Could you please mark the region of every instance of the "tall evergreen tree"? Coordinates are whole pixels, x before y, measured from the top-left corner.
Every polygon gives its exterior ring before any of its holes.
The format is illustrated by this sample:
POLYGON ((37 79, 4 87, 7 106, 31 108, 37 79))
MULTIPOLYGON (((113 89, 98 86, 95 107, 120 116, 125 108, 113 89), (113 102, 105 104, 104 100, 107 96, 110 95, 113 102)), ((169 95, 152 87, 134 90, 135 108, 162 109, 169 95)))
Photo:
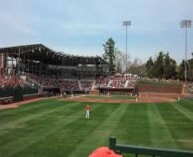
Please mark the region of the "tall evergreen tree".
POLYGON ((146 71, 147 77, 152 78, 154 77, 153 71, 154 63, 152 59, 152 57, 150 57, 146 64, 146 71))
POLYGON ((154 69, 153 67, 154 75, 157 79, 158 78, 162 79, 164 76, 164 64, 163 60, 164 56, 163 52, 159 52, 159 54, 155 62, 154 63, 154 69))
POLYGON ((177 72, 176 71, 176 61, 171 58, 170 59, 169 53, 167 53, 164 58, 164 75, 165 79, 175 79, 176 77, 177 72))
POLYGON ((104 49, 105 53, 103 55, 103 59, 108 63, 109 67, 109 71, 111 75, 114 75, 115 73, 115 43, 113 39, 111 38, 110 38, 105 42, 107 43, 103 44, 104 49))
POLYGON ((185 79, 184 75, 185 71, 185 61, 183 60, 180 64, 177 71, 177 75, 180 80, 184 80, 185 79))
POLYGON ((187 67, 188 71, 187 70, 188 77, 187 75, 188 79, 188 80, 193 81, 193 52, 192 54, 192 58, 187 61, 188 66, 187 64, 188 69, 187 67))
MULTIPOLYGON (((193 81, 193 68, 192 70, 193 66, 193 59, 189 59, 191 60, 187 60, 186 64, 187 70, 187 80, 191 81, 192 79, 193 81)), ((180 64, 178 68, 178 74, 177 74, 179 79, 184 81, 185 79, 185 60, 183 60, 180 64)))

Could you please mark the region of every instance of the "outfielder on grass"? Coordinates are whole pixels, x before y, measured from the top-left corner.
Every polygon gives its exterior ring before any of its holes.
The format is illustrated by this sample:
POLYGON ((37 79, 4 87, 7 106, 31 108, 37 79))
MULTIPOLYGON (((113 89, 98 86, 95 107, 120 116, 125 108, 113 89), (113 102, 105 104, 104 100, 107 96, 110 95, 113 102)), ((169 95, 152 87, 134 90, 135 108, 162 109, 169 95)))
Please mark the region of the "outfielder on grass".
POLYGON ((90 105, 88 103, 86 106, 86 119, 89 119, 90 111, 90 105))

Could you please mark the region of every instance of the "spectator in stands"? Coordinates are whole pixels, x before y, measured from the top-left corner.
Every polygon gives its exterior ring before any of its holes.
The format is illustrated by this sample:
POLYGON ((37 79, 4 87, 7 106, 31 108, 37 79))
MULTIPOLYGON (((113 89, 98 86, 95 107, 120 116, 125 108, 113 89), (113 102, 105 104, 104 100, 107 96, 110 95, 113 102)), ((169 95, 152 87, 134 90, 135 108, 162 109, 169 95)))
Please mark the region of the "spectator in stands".
POLYGON ((22 79, 15 76, 0 76, 0 88, 3 89, 10 88, 23 87, 27 86, 27 83, 23 80, 22 79))
POLYGON ((116 154, 112 149, 111 151, 108 147, 104 146, 102 147, 100 147, 96 149, 92 152, 93 153, 88 156, 91 157, 124 157, 122 155, 118 154, 116 154))

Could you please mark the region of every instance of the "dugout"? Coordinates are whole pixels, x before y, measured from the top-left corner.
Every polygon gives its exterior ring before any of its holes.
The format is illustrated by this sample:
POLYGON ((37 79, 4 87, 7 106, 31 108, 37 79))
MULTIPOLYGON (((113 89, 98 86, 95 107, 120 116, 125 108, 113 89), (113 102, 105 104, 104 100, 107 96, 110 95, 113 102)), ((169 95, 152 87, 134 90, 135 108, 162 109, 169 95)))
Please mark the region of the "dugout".
POLYGON ((60 94, 60 88, 58 87, 42 87, 42 89, 43 93, 47 93, 47 95, 48 97, 58 95, 60 94))

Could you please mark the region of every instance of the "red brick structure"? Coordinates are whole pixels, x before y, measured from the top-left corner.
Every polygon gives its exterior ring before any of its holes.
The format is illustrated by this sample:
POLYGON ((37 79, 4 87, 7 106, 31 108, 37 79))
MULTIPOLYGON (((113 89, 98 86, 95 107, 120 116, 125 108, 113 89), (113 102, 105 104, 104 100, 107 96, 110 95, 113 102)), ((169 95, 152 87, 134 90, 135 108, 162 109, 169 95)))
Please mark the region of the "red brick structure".
POLYGON ((176 93, 181 94, 182 92, 183 86, 181 84, 177 85, 157 85, 143 84, 139 84, 138 86, 139 92, 146 92, 161 93, 176 93))

